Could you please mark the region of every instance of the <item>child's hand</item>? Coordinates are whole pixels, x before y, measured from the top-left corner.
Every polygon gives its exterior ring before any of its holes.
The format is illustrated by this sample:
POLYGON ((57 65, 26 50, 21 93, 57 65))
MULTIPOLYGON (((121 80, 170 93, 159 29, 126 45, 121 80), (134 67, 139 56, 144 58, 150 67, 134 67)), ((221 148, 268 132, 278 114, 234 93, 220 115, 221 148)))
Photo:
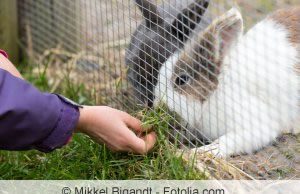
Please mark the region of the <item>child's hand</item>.
POLYGON ((140 136, 143 132, 147 132, 141 126, 141 121, 133 117, 126 113, 109 107, 103 106, 86 106, 80 110, 80 116, 79 121, 77 125, 76 131, 81 132, 86 134, 92 138, 97 142, 106 144, 111 150, 116 151, 124 151, 137 153, 141 154, 145 154, 151 149, 152 149, 156 141, 156 134, 152 132, 144 136, 140 136), (139 134, 138 136, 135 134, 139 134), (132 129, 133 131, 129 130, 132 129))

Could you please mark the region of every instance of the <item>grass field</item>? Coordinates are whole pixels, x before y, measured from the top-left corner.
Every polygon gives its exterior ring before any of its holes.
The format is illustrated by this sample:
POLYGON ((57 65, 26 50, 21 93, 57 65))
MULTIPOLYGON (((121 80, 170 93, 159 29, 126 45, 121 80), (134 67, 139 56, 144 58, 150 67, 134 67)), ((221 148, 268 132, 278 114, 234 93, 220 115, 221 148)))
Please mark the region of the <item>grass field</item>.
MULTIPOLYGON (((153 125, 159 135, 159 140, 153 152, 145 156, 122 153, 113 153, 107 149, 104 145, 98 145, 84 135, 80 134, 75 134, 70 144, 59 150, 46 154, 36 151, 26 151, 18 152, 0 151, 0 179, 205 179, 203 174, 194 170, 192 164, 186 164, 180 156, 176 156, 175 149, 168 142, 164 136, 164 130, 168 128, 167 124, 169 116, 162 111, 157 111, 155 115, 151 112, 145 112, 144 123, 153 125)), ((53 92, 60 93, 84 104, 93 104, 92 94, 87 91, 83 85, 77 85, 69 81, 67 75, 61 85, 53 92)), ((29 66, 21 69, 22 74, 32 83, 42 90, 48 91, 53 88, 47 77, 47 67, 29 66)))

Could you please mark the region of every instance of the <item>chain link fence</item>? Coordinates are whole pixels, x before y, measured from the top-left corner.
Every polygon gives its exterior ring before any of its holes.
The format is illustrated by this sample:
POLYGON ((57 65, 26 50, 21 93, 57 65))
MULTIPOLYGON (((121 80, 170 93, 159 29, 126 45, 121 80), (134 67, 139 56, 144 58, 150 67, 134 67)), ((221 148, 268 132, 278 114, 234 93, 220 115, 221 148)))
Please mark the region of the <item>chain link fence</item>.
POLYGON ((293 14, 292 10, 274 15, 275 20, 290 25, 296 38, 290 45, 286 45, 281 35, 289 30, 275 31, 282 27, 267 26, 271 23, 263 19, 277 9, 300 6, 298 0, 239 0, 235 1, 215 0, 167 0, 163 1, 135 0, 18 0, 19 26, 22 48, 29 58, 38 63, 48 62, 52 79, 67 72, 73 81, 84 84, 88 88, 94 91, 96 103, 108 105, 134 113, 142 109, 151 110, 160 107, 175 120, 169 124, 169 134, 171 142, 176 143, 180 149, 190 148, 183 156, 196 161, 196 166, 206 171, 213 177, 224 179, 281 179, 300 178, 300 137, 296 134, 299 121, 299 87, 299 50, 300 44, 299 13, 288 16, 284 14, 293 14), (261 20, 265 23, 252 27, 261 20))

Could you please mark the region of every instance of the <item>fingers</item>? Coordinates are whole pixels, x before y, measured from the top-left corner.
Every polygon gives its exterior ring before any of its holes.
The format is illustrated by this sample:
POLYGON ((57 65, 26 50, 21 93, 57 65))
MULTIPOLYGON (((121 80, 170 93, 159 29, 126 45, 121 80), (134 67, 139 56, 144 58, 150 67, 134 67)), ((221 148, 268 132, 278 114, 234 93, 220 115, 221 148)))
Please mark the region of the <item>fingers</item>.
POLYGON ((151 150, 154 146, 156 142, 156 134, 153 132, 152 132, 148 134, 141 138, 140 138, 135 135, 132 136, 130 140, 130 145, 132 151, 139 154, 145 154, 151 150))
POLYGON ((143 153, 146 153, 150 151, 155 145, 157 140, 157 136, 155 132, 152 132, 148 134, 142 138, 144 140, 146 147, 144 151, 146 151, 143 153))
POLYGON ((151 128, 146 128, 142 127, 142 122, 138 119, 124 112, 121 113, 125 123, 128 127, 137 132, 145 132, 149 130, 151 128))
MULTIPOLYGON (((156 142, 156 134, 153 132, 150 133, 145 135, 146 136, 140 137, 133 133, 130 134, 128 145, 129 143, 129 149, 133 151, 135 153, 141 154, 145 154, 153 148, 156 142)), ((126 125, 130 128, 136 132, 145 132, 149 130, 151 128, 143 128, 142 126, 142 122, 138 119, 124 112, 122 112, 122 116, 126 125)))

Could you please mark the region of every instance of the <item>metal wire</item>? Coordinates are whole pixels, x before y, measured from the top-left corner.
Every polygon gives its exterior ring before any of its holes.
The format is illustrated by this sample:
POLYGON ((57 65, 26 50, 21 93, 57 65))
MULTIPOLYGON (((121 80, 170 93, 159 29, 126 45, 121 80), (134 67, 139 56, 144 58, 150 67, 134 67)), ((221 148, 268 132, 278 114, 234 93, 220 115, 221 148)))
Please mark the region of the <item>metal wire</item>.
MULTIPOLYGON (((286 103, 290 101, 279 95, 292 89, 293 80, 288 80, 279 72, 274 74, 274 69, 267 69, 263 70, 258 67, 246 66, 242 70, 238 67, 229 76, 225 76, 221 71, 230 71, 230 63, 221 68, 219 62, 223 60, 215 61, 216 53, 216 39, 214 31, 210 32, 209 27, 216 24, 216 19, 236 5, 235 1, 210 0, 164 0, 160 1, 146 0, 22 0, 18 2, 21 43, 27 55, 32 59, 38 61, 48 50, 53 52, 64 61, 74 57, 74 68, 77 73, 74 81, 82 83, 95 91, 95 102, 132 112, 136 112, 144 108, 152 108, 153 102, 161 101, 167 108, 162 111, 173 118, 174 122, 170 124, 170 139, 179 139, 176 143, 183 147, 194 147, 213 142, 216 138, 228 133, 240 131, 247 123, 253 131, 257 129, 265 129, 266 121, 274 119, 281 120, 289 116, 293 117, 292 113, 286 113, 276 102, 286 103), (250 96, 246 96, 243 89, 244 83, 251 83, 262 76, 261 85, 248 90, 266 87, 265 95, 273 94, 269 86, 279 87, 275 91, 281 92, 267 103, 268 110, 264 109, 264 104, 259 103, 255 104, 250 96), (165 66, 171 58, 176 59, 170 67, 165 66), (168 81, 161 81, 167 76, 171 71, 172 76, 167 77, 168 81), (278 79, 278 84, 273 84, 275 75, 278 79), (222 90, 222 84, 229 84, 226 89, 222 90), (270 74, 261 75, 262 72, 270 72, 270 74), (287 114, 280 118, 281 112, 287 114), (286 82, 286 87, 279 88, 286 82), (259 116, 264 111, 266 115, 259 116), (252 111, 247 114, 243 111, 252 111), (253 111, 252 106, 257 108, 253 111)), ((285 155, 278 147, 269 144, 276 142, 279 146, 281 141, 276 141, 276 137, 271 135, 273 139, 264 149, 257 149, 257 153, 232 157, 227 160, 255 178, 283 178, 300 177, 300 169, 295 158, 299 158, 299 151, 291 158, 281 159, 285 155), (287 162, 291 163, 284 168, 275 167, 277 163, 269 162, 273 152, 279 160, 278 165, 287 162), (257 163, 263 158, 269 161, 264 165, 257 163), (282 175, 282 171, 287 169, 295 172, 282 175), (252 172, 258 169, 266 173, 252 172), (280 171, 280 176, 273 175, 280 171)), ((246 32, 273 11, 282 7, 297 5, 297 1, 278 0, 271 3, 264 1, 239 0, 237 3, 242 14, 246 32)), ((272 45, 263 45, 264 49, 256 48, 255 44, 248 44, 246 53, 237 51, 240 55, 235 63, 242 64, 250 60, 255 64, 261 64, 251 57, 251 53, 260 59, 277 64, 276 55, 282 51, 272 45), (270 50, 274 50, 274 58, 261 58, 270 50)), ((251 142, 260 144, 273 130, 262 131, 258 134, 245 131, 240 137, 232 136, 232 139, 225 139, 225 145, 232 145, 235 151, 251 142), (251 139, 240 139, 250 133, 251 139)), ((62 63, 60 68, 53 66, 53 71, 61 71, 66 65, 62 63)), ((262 42, 263 38, 254 36, 252 42, 262 42)), ((233 32, 221 35, 230 39, 233 32)), ((262 31, 261 36, 270 36, 266 32, 262 31)), ((297 141, 291 140, 298 146, 299 137, 297 141)))

